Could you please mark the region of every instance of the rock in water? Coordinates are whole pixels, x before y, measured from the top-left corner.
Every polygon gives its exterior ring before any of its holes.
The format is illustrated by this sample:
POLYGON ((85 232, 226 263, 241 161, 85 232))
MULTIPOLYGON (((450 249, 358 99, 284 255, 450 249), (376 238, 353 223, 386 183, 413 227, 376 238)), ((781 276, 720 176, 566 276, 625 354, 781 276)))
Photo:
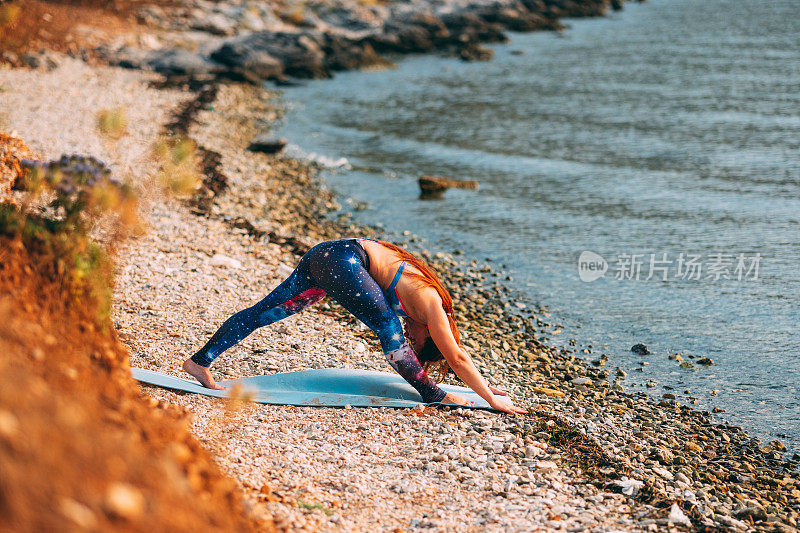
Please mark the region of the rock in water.
POLYGON ((442 193, 449 188, 476 189, 478 188, 478 182, 473 180, 457 180, 444 177, 430 176, 423 176, 418 179, 418 183, 422 194, 425 195, 442 193))
POLYGON ((492 59, 494 54, 494 50, 486 48, 475 43, 472 43, 465 46, 460 50, 459 55, 460 58, 465 61, 488 61, 492 59))
POLYGON ((637 343, 631 347, 631 352, 632 352, 638 355, 646 355, 650 353, 650 352, 647 346, 641 343, 637 343))
POLYGON ((287 143, 287 139, 273 137, 266 134, 259 134, 253 139, 248 147, 249 151, 260 152, 270 154, 280 153, 285 147, 287 143))

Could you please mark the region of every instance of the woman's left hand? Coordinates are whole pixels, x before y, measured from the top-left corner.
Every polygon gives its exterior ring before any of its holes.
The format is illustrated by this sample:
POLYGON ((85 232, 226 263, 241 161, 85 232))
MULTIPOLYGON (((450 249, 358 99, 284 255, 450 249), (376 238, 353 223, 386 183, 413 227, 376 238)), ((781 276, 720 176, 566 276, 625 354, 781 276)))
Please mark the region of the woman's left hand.
POLYGON ((512 415, 521 414, 526 414, 527 410, 523 408, 519 407, 493 397, 489 403, 491 407, 495 409, 512 415))
POLYGON ((508 392, 505 391, 494 387, 493 386, 489 386, 488 388, 493 394, 501 396, 508 396, 508 392))

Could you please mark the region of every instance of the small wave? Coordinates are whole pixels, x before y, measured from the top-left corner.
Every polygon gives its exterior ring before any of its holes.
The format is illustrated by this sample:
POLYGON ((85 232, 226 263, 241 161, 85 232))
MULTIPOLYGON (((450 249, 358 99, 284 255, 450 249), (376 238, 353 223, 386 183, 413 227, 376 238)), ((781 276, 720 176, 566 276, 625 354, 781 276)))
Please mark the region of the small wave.
POLYGON ((353 168, 347 158, 341 157, 337 159, 313 152, 309 152, 294 144, 289 144, 286 148, 284 153, 288 156, 297 159, 312 162, 318 164, 327 169, 342 169, 347 170, 353 168))

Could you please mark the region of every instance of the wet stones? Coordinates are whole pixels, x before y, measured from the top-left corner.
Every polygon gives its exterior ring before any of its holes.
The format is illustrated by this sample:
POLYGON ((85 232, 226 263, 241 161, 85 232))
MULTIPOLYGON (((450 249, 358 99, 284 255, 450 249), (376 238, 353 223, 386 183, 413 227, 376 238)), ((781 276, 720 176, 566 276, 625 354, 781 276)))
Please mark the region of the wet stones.
POLYGON ((646 355, 650 354, 650 352, 649 348, 645 345, 641 343, 637 343, 632 346, 630 350, 633 353, 637 355, 646 355))
POLYGON ((253 139, 247 149, 251 151, 272 154, 280 153, 285 147, 287 143, 287 139, 274 137, 268 134, 260 134, 253 138, 253 139))

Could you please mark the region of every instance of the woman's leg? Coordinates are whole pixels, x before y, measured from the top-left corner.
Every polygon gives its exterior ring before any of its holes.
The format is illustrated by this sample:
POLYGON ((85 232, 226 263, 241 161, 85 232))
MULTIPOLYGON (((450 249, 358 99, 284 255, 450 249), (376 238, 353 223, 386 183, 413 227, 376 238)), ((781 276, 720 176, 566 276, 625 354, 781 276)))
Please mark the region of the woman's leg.
POLYGON ((256 329, 270 324, 299 312, 325 297, 325 291, 316 285, 308 270, 308 260, 304 256, 293 273, 266 297, 253 306, 238 312, 226 320, 206 344, 191 357, 192 361, 202 367, 208 367, 217 356, 246 337, 256 329))
POLYGON ((376 333, 381 343, 384 354, 392 367, 419 392, 426 403, 441 401, 446 393, 429 378, 422 368, 413 350, 405 340, 400 321, 388 305, 381 289, 365 268, 362 250, 351 240, 325 242, 309 254, 309 270, 318 286, 376 333))

